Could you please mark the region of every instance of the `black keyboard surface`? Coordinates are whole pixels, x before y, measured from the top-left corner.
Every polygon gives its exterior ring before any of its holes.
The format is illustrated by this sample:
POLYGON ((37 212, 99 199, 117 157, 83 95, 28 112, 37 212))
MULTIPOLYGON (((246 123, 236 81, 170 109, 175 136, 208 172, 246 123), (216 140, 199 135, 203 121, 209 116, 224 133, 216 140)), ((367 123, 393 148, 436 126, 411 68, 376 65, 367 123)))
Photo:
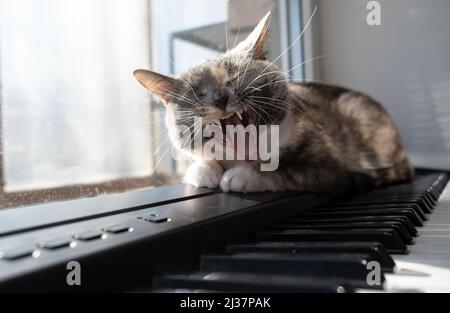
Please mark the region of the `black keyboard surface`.
POLYGON ((156 292, 327 292, 335 293, 351 292, 359 288, 368 289, 383 289, 383 284, 369 284, 367 280, 368 274, 373 268, 369 266, 374 260, 380 267, 380 280, 384 282, 384 274, 393 272, 395 265, 392 254, 408 254, 408 245, 413 245, 418 234, 417 228, 423 225, 433 211, 441 193, 449 180, 446 173, 420 173, 412 183, 396 185, 343 199, 338 199, 316 208, 301 213, 293 217, 259 231, 246 241, 228 245, 219 253, 201 255, 197 271, 185 273, 160 273, 154 277, 152 288, 142 290, 156 292))
POLYGON ((394 260, 406 254, 416 242, 419 247, 426 235, 416 238, 426 228, 421 228, 433 213, 441 193, 448 181, 447 173, 422 171, 413 182, 389 187, 362 194, 332 200, 330 196, 303 192, 250 194, 222 193, 213 190, 193 189, 183 185, 70 201, 0 211, 0 291, 99 291, 192 292, 206 291, 219 292, 349 292, 365 289, 380 290, 398 268, 394 260), (74 287, 67 284, 68 264, 76 260, 82 268, 82 285, 74 287), (375 263, 379 268, 379 284, 368 284, 368 273, 375 263))

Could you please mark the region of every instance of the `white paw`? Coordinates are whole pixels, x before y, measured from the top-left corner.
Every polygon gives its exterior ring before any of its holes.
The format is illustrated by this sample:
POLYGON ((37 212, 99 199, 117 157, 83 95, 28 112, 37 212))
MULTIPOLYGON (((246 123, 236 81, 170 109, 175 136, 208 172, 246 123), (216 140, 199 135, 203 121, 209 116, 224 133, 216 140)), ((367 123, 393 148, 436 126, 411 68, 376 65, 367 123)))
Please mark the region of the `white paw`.
POLYGON ((220 182, 220 186, 223 192, 228 192, 232 191, 237 192, 256 192, 265 191, 269 189, 267 185, 267 178, 260 175, 257 171, 250 167, 242 167, 238 166, 230 169, 225 172, 220 182))
POLYGON ((204 187, 213 189, 218 188, 220 180, 223 174, 223 168, 216 162, 203 162, 199 161, 194 163, 189 166, 183 179, 183 182, 199 187, 204 187))

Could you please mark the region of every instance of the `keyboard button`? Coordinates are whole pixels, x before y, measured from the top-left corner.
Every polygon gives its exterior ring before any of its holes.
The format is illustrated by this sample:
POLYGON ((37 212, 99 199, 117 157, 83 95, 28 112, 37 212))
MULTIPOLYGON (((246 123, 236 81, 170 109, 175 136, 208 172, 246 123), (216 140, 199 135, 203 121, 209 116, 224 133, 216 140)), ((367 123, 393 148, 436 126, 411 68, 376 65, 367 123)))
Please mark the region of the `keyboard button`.
POLYGON ((0 260, 8 260, 10 261, 20 259, 27 257, 32 257, 36 258, 40 256, 40 251, 35 248, 36 247, 24 246, 20 246, 22 247, 18 247, 6 249, 2 251, 0 251, 0 260))
POLYGON ((133 230, 133 228, 125 225, 115 225, 108 227, 104 229, 104 231, 115 234, 126 232, 132 232, 133 230))
POLYGON ((172 219, 167 217, 161 216, 157 215, 159 214, 154 213, 147 215, 139 218, 147 222, 156 223, 161 223, 170 222, 171 220, 172 219))
POLYGON ((76 239, 85 241, 89 241, 97 239, 104 239, 108 236, 107 235, 100 231, 88 230, 89 231, 85 231, 75 234, 74 237, 76 239))
POLYGON ((74 247, 76 246, 76 242, 69 238, 54 238, 56 239, 52 239, 44 241, 38 243, 38 246, 44 249, 48 249, 53 250, 62 248, 67 247, 74 247))

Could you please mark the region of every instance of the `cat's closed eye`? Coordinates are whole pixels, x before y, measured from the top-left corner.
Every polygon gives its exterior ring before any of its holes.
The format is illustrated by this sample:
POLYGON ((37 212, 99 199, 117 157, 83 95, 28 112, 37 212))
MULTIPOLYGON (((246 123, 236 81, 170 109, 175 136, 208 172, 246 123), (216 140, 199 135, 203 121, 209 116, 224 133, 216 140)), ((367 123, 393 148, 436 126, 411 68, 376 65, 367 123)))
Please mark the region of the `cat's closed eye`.
POLYGON ((200 99, 205 97, 206 95, 207 94, 203 91, 199 90, 194 92, 195 97, 199 98, 200 99))
POLYGON ((237 79, 237 77, 233 78, 227 81, 226 84, 227 87, 233 87, 235 86, 235 82, 237 79))

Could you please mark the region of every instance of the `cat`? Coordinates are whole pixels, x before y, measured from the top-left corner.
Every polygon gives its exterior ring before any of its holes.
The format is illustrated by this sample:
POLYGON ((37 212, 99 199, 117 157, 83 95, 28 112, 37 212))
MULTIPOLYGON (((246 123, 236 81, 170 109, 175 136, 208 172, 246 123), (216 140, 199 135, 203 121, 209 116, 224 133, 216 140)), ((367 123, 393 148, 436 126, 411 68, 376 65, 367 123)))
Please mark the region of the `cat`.
POLYGON ((177 148, 189 151, 197 160, 187 169, 184 182, 200 187, 219 188, 225 192, 256 192, 296 190, 336 194, 368 190, 373 188, 411 180, 415 174, 402 143, 398 130, 387 112, 379 103, 362 93, 344 88, 320 83, 296 83, 289 81, 277 66, 267 60, 266 44, 270 18, 270 11, 258 24, 248 37, 235 47, 214 59, 196 66, 175 78, 144 70, 136 70, 133 75, 145 88, 164 102, 167 110, 167 124, 170 139, 177 148), (279 139, 278 143, 279 167, 274 171, 260 171, 261 160, 205 160, 201 150, 193 148, 192 137, 188 137, 189 145, 183 145, 182 129, 193 126, 195 117, 202 117, 202 129, 211 124, 230 125, 279 125, 279 139))

